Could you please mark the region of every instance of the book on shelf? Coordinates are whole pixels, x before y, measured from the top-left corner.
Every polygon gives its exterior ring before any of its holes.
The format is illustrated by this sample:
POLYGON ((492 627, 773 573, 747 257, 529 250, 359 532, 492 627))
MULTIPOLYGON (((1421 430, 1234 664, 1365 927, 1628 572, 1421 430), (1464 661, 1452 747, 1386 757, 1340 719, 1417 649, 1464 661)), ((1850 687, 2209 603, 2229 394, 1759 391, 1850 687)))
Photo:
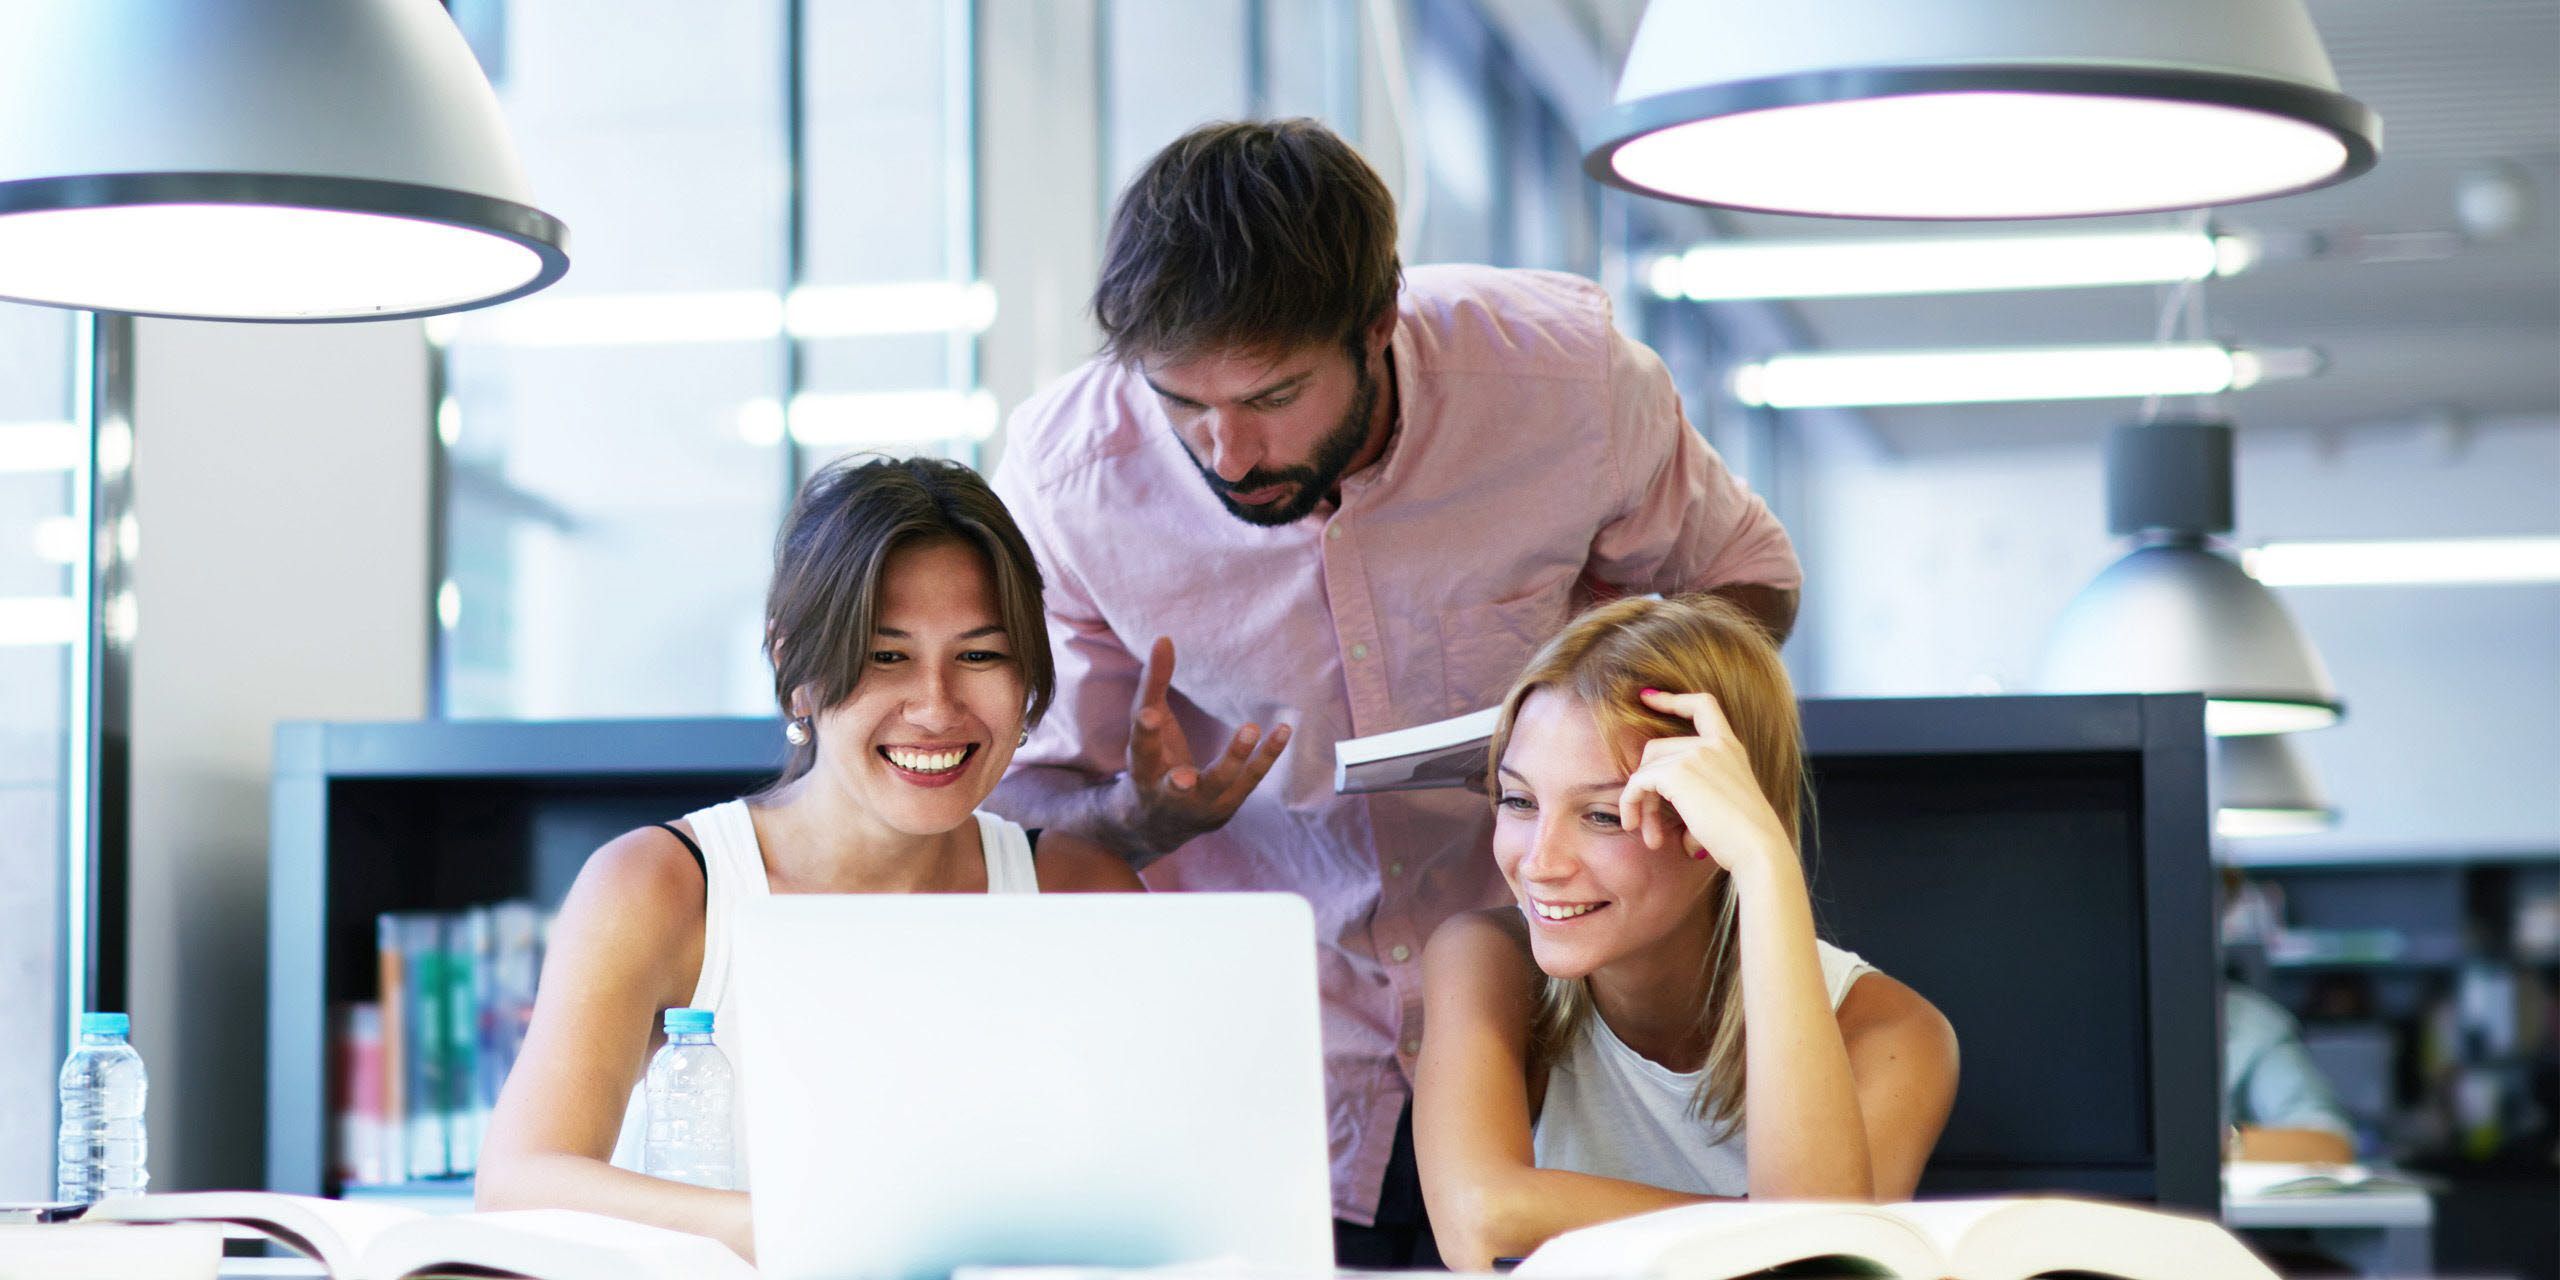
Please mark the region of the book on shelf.
POLYGON ((2080 1272, 2129 1280, 2275 1280, 2277 1274, 2221 1225, 2212 1221, 2126 1205, 2052 1197, 2014 1199, 1929 1201, 1895 1204, 1735 1201, 1684 1206, 1564 1233, 1530 1254, 1513 1274, 1528 1280, 1627 1277, 1649 1280, 1726 1280, 1776 1269, 1828 1263, 1843 1273, 1892 1275, 1908 1280, 2015 1280, 2080 1272))
POLYGON ((2357 1164, 2318 1164, 2256 1161, 2237 1161, 2224 1164, 2222 1178, 2225 1196, 2237 1199, 2276 1197, 2312 1197, 2336 1194, 2429 1192, 2430 1186, 2421 1179, 2394 1171, 2357 1164))
POLYGON ((382 1206, 267 1192, 219 1191, 117 1197, 93 1206, 79 1224, 42 1231, 112 1230, 115 1223, 216 1223, 242 1227, 287 1246, 324 1266, 331 1280, 398 1280, 455 1273, 529 1280, 752 1280, 754 1269, 718 1240, 592 1214, 552 1209, 437 1216, 382 1206))
POLYGON ((333 1011, 337 1078, 332 1096, 336 1120, 332 1169, 340 1184, 390 1184, 472 1174, 489 1114, 522 1046, 533 1007, 546 915, 528 902, 506 902, 453 912, 390 912, 377 917, 378 1000, 345 1004, 333 1011))
POLYGON ((1483 786, 1487 765, 1487 749, 1501 709, 1491 707, 1448 719, 1336 742, 1336 793, 1348 795, 1394 791, 1483 786))

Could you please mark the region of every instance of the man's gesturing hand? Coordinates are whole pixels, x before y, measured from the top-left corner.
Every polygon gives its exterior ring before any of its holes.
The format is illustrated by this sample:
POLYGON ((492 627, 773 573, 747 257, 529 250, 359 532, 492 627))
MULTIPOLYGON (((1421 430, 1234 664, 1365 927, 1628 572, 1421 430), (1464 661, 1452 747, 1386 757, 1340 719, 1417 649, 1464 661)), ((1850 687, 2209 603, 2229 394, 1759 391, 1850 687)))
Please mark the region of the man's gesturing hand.
POLYGON ((1209 767, 1200 767, 1167 701, 1175 664, 1174 645, 1168 637, 1157 637, 1144 667, 1139 691, 1132 708, 1132 735, 1121 822, 1136 842, 1158 854, 1169 853, 1190 839, 1223 826, 1271 768, 1291 736, 1288 725, 1275 726, 1266 737, 1255 723, 1244 724, 1209 767))

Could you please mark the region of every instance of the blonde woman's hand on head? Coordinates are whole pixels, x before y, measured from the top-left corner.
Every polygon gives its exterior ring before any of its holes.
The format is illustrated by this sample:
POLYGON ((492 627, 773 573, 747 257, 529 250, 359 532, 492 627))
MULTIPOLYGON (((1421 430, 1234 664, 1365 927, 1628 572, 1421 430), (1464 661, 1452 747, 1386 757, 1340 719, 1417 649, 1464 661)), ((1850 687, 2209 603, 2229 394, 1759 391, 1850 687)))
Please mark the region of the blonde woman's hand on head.
POLYGON ((1691 857, 1711 858, 1740 879, 1754 877, 1774 867, 1797 868, 1792 843, 1755 776, 1747 754, 1713 694, 1644 690, 1639 695, 1648 709, 1690 720, 1695 734, 1649 739, 1619 799, 1621 818, 1651 849, 1684 851, 1691 857))

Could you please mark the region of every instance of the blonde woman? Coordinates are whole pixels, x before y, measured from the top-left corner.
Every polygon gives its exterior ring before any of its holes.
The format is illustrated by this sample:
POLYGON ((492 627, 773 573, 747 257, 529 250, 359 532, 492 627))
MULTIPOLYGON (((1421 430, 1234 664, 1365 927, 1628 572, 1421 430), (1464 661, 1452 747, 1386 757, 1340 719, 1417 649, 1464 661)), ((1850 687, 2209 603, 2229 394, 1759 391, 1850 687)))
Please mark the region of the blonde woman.
POLYGON ((1803 755, 1792 687, 1765 632, 1729 604, 1704 598, 1619 600, 1586 613, 1538 653, 1507 696, 1492 745, 1493 851, 1516 905, 1452 918, 1431 940, 1425 959, 1426 1033, 1418 1065, 1416 1131, 1424 1189, 1442 1257, 1454 1268, 1482 1269, 1570 1229, 1664 1207, 1726 1197, 1891 1201, 1910 1197, 1953 1102, 1957 1052, 1952 1028, 1920 994, 1817 938, 1797 845, 1803 755))

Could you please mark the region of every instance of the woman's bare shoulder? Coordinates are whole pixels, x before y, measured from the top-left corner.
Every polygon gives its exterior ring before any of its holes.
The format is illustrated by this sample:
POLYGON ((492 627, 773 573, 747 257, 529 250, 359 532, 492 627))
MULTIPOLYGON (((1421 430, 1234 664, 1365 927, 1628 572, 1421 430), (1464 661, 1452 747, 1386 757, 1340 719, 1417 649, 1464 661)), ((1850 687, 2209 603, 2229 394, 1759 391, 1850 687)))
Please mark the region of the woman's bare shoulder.
POLYGON ((636 910, 652 916, 670 912, 700 918, 707 890, 706 871, 683 841, 663 827, 650 826, 632 830, 604 844, 586 859, 568 900, 577 904, 582 896, 616 910, 636 910))
POLYGON ((1518 909, 1511 907, 1493 907, 1460 912, 1447 918, 1434 933, 1428 948, 1507 957, 1514 956, 1527 961, 1531 956, 1527 929, 1518 909))
POLYGON ((551 949, 600 980, 619 973, 681 1003, 698 975, 703 944, 707 886, 704 870, 679 838, 662 828, 647 826, 616 837, 589 856, 562 904, 552 935, 551 949))

